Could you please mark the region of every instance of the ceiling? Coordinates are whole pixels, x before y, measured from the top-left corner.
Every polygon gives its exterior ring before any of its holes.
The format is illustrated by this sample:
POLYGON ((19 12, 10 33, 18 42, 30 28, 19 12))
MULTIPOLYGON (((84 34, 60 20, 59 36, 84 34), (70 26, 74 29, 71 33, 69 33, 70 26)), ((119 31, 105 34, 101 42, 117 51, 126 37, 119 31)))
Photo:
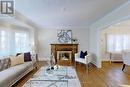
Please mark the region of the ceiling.
POLYGON ((15 6, 16 10, 26 17, 27 18, 31 20, 37 25, 44 27, 49 27, 47 28, 54 27, 87 27, 91 25, 91 24, 95 22, 99 19, 101 18, 127 1, 129 0, 126 0, 92 0, 15 0, 15 6))

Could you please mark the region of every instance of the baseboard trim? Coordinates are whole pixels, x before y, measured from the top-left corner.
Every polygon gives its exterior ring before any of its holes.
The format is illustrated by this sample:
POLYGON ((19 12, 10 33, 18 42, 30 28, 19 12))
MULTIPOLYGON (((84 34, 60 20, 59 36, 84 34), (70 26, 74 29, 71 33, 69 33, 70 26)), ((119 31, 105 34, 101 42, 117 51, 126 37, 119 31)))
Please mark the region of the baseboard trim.
POLYGON ((102 61, 102 63, 123 63, 123 61, 102 61))
POLYGON ((91 62, 95 67, 99 68, 96 63, 97 62, 92 61, 91 62))

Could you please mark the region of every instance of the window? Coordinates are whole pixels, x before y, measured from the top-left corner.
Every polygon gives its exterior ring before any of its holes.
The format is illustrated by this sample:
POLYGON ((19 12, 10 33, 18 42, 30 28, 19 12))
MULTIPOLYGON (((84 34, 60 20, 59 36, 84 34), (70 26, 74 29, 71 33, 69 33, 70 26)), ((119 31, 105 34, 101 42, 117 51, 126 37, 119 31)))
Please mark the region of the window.
POLYGON ((29 39, 27 32, 15 32, 15 49, 16 53, 19 52, 24 52, 29 51, 29 41, 28 37, 29 39))
POLYGON ((120 52, 126 50, 130 50, 130 44, 129 46, 130 42, 130 35, 124 34, 126 35, 107 35, 107 52, 113 52, 111 53, 116 52, 120 52))
POLYGON ((9 50, 7 49, 9 49, 8 42, 8 32, 4 30, 0 30, 0 58, 2 56, 6 56, 7 55, 9 50))
POLYGON ((27 30, 23 31, 25 30, 8 29, 4 28, 6 29, 0 29, 0 58, 4 57, 5 56, 16 55, 16 53, 21 52, 19 53, 23 52, 27 52, 30 51, 29 42, 29 31, 27 30))

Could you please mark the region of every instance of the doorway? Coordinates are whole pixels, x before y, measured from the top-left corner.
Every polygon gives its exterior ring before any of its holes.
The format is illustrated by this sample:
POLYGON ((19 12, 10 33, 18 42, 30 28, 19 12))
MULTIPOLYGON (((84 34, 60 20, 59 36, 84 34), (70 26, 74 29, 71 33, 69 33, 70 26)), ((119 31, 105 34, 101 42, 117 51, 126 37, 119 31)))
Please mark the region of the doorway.
POLYGON ((122 56, 122 51, 129 50, 130 50, 130 44, 129 46, 130 42, 130 20, 129 20, 119 23, 113 25, 102 30, 101 29, 100 38, 100 53, 102 60, 100 61, 104 61, 117 62, 121 62, 123 61, 122 56))

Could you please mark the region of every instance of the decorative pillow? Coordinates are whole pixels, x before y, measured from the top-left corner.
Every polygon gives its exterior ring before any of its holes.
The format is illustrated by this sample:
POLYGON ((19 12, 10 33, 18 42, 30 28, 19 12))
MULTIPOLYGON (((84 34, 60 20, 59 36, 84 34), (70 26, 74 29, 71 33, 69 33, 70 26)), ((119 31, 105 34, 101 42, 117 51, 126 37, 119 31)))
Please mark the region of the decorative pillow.
POLYGON ((21 54, 21 55, 14 57, 12 57, 10 58, 11 62, 11 66, 13 66, 24 63, 24 54, 21 54))
POLYGON ((21 53, 17 53, 16 56, 23 54, 21 53))
POLYGON ((24 54, 20 54, 19 56, 18 54, 19 61, 21 61, 21 63, 24 63, 24 54))
POLYGON ((0 71, 2 71, 10 67, 11 64, 10 59, 11 58, 3 58, 5 59, 1 59, 0 62, 0 71))
POLYGON ((82 50, 80 53, 80 58, 85 58, 86 54, 87 56, 87 51, 83 52, 82 50))
POLYGON ((28 53, 24 53, 24 62, 32 61, 30 52, 26 52, 28 53))
POLYGON ((84 56, 88 55, 86 50, 84 53, 84 56))
POLYGON ((84 55, 83 51, 81 51, 80 54, 80 58, 85 58, 84 55))

